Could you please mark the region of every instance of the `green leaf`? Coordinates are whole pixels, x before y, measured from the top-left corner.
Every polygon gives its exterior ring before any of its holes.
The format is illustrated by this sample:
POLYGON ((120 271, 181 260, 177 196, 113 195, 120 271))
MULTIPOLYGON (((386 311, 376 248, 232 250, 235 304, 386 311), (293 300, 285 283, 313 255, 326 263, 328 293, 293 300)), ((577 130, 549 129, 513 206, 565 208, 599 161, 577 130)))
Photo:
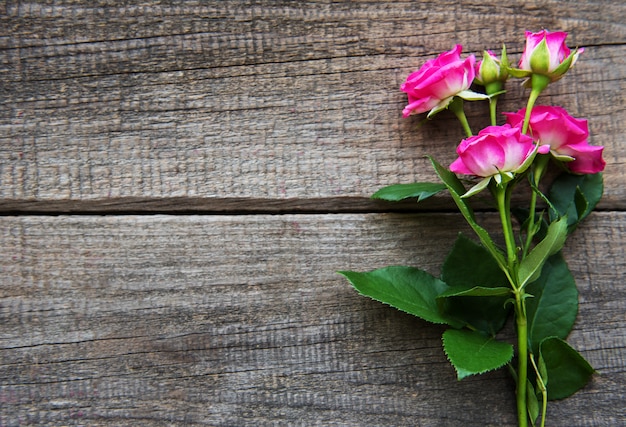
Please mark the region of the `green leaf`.
POLYGON ((436 183, 428 183, 397 184, 385 187, 379 190, 371 196, 374 199, 379 199, 389 201, 400 201, 409 198, 417 198, 418 202, 426 199, 434 195, 447 188, 444 184, 436 183))
POLYGON ((508 282, 506 277, 490 254, 486 249, 460 232, 450 252, 447 256, 442 266, 441 273, 442 280, 450 286, 457 287, 464 287, 468 289, 476 286, 497 287, 506 286, 508 282))
POLYGON ((367 272, 342 271, 338 272, 346 277, 350 282, 361 294, 436 324, 447 324, 454 327, 464 326, 461 322, 441 312, 436 299, 438 295, 447 290, 448 286, 440 280, 426 272, 413 267, 391 266, 367 272))
POLYGON ((527 380, 527 402, 528 414, 530 418, 532 426, 534 426, 537 419, 539 415, 540 411, 539 401, 535 389, 530 381, 531 380, 527 380))
POLYGON ((437 174, 447 187, 461 213, 479 238, 481 242, 498 264, 503 271, 507 271, 507 265, 502 251, 495 245, 488 232, 477 223, 472 209, 462 197, 465 192, 465 188, 456 175, 441 165, 431 157, 430 159, 437 174))
MULTIPOLYGON (((555 179, 548 193, 548 198, 560 216, 568 215, 568 233, 573 232, 579 223, 591 213, 601 198, 603 191, 603 178, 602 173, 582 175, 575 175, 568 173, 564 173, 555 179), (583 205, 587 205, 584 210, 581 209, 583 205)), ((553 221, 557 214, 551 211, 551 217, 553 221)))
POLYGON ((561 249, 567 237, 567 218, 563 217, 549 225, 546 236, 521 262, 518 273, 519 283, 522 287, 538 278, 543 265, 549 256, 553 255, 561 249))
POLYGON ((479 374, 496 369, 501 367, 511 360, 513 353, 513 348, 510 344, 498 341, 493 338, 473 331, 449 329, 443 333, 443 345, 445 353, 457 372, 457 378, 460 380, 470 375, 479 374))
POLYGON ((434 168, 437 174, 445 185, 452 191, 458 195, 464 194, 466 190, 461 182, 456 175, 444 167, 431 157, 429 157, 434 168))
POLYGON ((580 187, 577 187, 574 200, 577 216, 577 218, 584 218, 588 209, 589 204, 587 201, 585 196, 580 187))
POLYGON ((511 297, 511 289, 504 287, 497 287, 493 288, 477 286, 469 289, 467 289, 464 287, 458 287, 450 288, 446 291, 439 295, 438 298, 444 298, 457 296, 458 297, 462 296, 469 297, 479 297, 502 296, 511 297))
POLYGON ((451 251, 446 258, 442 267, 441 279, 452 288, 439 296, 448 297, 442 304, 442 309, 451 316, 461 319, 474 328, 493 335, 502 328, 510 312, 510 307, 504 305, 509 296, 503 296, 505 288, 508 294, 508 280, 488 251, 482 246, 460 233, 451 251), (470 299, 479 293, 483 293, 483 299, 479 302, 470 299), (463 296, 463 291, 469 292, 463 296), (488 291, 493 295, 487 296, 488 291))
POLYGON ((578 292, 575 281, 561 253, 550 256, 545 264, 539 279, 526 287, 526 291, 535 297, 526 299, 526 309, 528 325, 528 334, 529 344, 535 354, 538 354, 539 345, 546 337, 553 337, 566 338, 574 324, 578 310, 578 292))
POLYGON ((548 399, 553 400, 565 398, 573 394, 580 389, 585 386, 595 371, 591 365, 574 349, 561 339, 556 337, 548 337, 541 342, 540 349, 540 356, 544 361, 549 381, 547 385, 548 399))

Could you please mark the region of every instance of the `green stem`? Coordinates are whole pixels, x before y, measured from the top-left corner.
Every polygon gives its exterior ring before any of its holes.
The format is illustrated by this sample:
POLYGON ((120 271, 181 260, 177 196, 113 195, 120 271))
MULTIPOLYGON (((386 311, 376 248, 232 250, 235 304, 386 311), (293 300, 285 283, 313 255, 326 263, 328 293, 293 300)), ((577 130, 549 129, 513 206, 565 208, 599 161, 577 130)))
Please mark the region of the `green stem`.
POLYGON ((485 90, 487 95, 490 95, 489 102, 490 115, 491 125, 496 127, 497 123, 496 117, 497 107, 496 109, 499 94, 504 92, 502 87, 504 86, 503 82, 498 80, 489 83, 485 85, 485 90))
MULTIPOLYGON (((510 276, 513 280, 513 282, 517 282, 517 253, 510 212, 510 202, 511 192, 509 186, 505 184, 495 184, 495 192, 499 213, 507 250, 507 259, 510 276)), ((518 285, 515 283, 511 283, 514 288, 518 285)))
MULTIPOLYGON (((550 83, 550 78, 539 74, 531 74, 531 91, 527 103, 525 116, 521 133, 526 134, 529 128, 532 111, 538 97, 541 93, 550 83)), ((529 249, 535 234, 535 222, 537 195, 537 192, 534 188, 531 195, 528 225, 526 231, 527 231, 526 240, 522 252, 522 257, 525 257, 529 249)), ((548 156, 538 155, 538 160, 534 169, 532 177, 534 181, 535 187, 538 187, 539 182, 546 166, 548 156)))
POLYGON ((528 332, 525 308, 524 294, 524 290, 515 289, 515 310, 518 350, 517 388, 516 392, 518 423, 519 427, 528 427, 527 390, 528 352, 528 332))
POLYGON ((489 100, 490 117, 492 126, 496 126, 497 124, 496 116, 497 110, 497 106, 498 96, 495 96, 495 97, 489 100))
POLYGON ((540 427, 545 427, 545 423, 547 411, 547 392, 544 388, 544 390, 542 390, 542 406, 541 419, 541 423, 540 427))
POLYGON ((523 250, 522 256, 524 259, 530 248, 531 243, 535 233, 534 231, 535 225, 536 207, 537 195, 534 189, 531 194, 528 223, 527 230, 526 241, 523 250))
POLYGON ((528 99, 526 108, 526 112, 522 129, 522 133, 526 134, 528 130, 531 114, 532 110, 537 99, 541 92, 549 85, 550 81, 548 77, 538 74, 532 74, 531 77, 531 92, 528 99))
POLYGON ((528 225, 526 229, 526 241, 523 250, 522 257, 525 257, 529 250, 536 231, 535 230, 536 205, 538 196, 536 188, 538 188, 540 179, 541 179, 545 170, 549 159, 549 155, 544 155, 538 154, 534 165, 532 174, 530 177, 533 181, 534 186, 531 193, 529 212, 528 225))
POLYGON ((522 133, 525 134, 527 133, 529 125, 532 109, 540 93, 540 92, 533 89, 528 99, 525 116, 523 125, 522 129, 522 133))
POLYGON ((463 99, 459 97, 454 97, 453 101, 449 104, 448 108, 454 113, 460 122, 468 138, 469 137, 474 136, 473 135, 463 108, 463 99))
POLYGON ((494 189, 506 244, 509 276, 515 297, 515 312, 517 335, 518 361, 516 395, 517 405, 517 411, 519 427, 528 427, 527 402, 527 382, 528 360, 528 332, 524 297, 525 293, 518 284, 517 263, 518 263, 517 250, 512 225, 510 210, 510 198, 512 185, 503 184, 501 185, 495 185, 494 189))

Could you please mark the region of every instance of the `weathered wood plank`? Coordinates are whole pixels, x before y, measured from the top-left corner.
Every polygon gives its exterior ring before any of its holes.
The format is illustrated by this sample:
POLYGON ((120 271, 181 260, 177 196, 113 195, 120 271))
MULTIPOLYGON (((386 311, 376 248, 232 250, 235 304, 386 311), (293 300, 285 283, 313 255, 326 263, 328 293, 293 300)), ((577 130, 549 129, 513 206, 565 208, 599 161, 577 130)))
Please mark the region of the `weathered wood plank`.
MULTIPOLYGON (((419 118, 404 120, 399 115, 406 100, 397 88, 407 74, 425 60, 459 42, 467 52, 479 53, 484 48, 498 49, 502 40, 518 58, 525 29, 547 28, 571 31, 571 44, 588 47, 570 76, 550 88, 542 102, 565 105, 572 114, 589 118, 593 143, 606 145, 607 185, 603 208, 625 208, 624 174, 626 109, 623 94, 626 89, 625 9, 614 1, 542 2, 541 7, 528 2, 359 2, 253 2, 223 1, 210 5, 199 2, 115 5, 89 2, 6 4, 0 27, 0 209, 7 211, 47 211, 53 205, 64 211, 108 210, 146 210, 183 211, 186 203, 208 212, 232 209, 232 199, 243 200, 236 210, 277 210, 275 201, 301 200, 302 205, 329 211, 334 205, 347 210, 356 197, 365 210, 376 208, 364 199, 384 184, 436 179, 424 156, 431 153, 444 163, 454 159, 453 148, 463 133, 448 113, 415 131, 419 118)), ((519 108, 525 92, 513 82, 504 104, 506 109, 519 108)), ((484 106, 472 105, 470 121, 481 123, 484 106)))
MULTIPOLYGON (((545 28, 571 31, 570 43, 588 48, 570 77, 551 87, 542 102, 565 105, 572 114, 589 118, 594 143, 607 146, 605 210, 626 208, 624 161, 626 9, 615 1, 529 2, 502 1, 340 2, 237 1, 181 2, 3 2, 0 9, 0 212, 19 214, 37 212, 109 213, 372 212, 391 209, 365 198, 378 187, 392 183, 435 179, 424 157, 426 153, 448 163, 461 132, 448 114, 414 132, 419 119, 403 120, 398 116, 405 100, 397 88, 408 72, 458 41, 472 54, 505 42, 514 56, 520 54, 523 30, 545 28)), ((343 268, 364 269, 392 263, 417 264, 435 272, 461 221, 457 215, 423 214, 417 215, 321 215, 0 217, 0 425, 42 424, 369 425, 513 425, 513 396, 504 371, 457 382, 440 349, 440 330, 356 295, 334 271, 343 268), (443 244, 436 249, 423 243, 434 237, 443 244)), ((583 392, 551 407, 551 425, 622 425, 625 371, 623 212, 595 213, 569 244, 567 256, 581 288, 581 313, 571 340, 601 372, 583 392)), ((518 108, 525 92, 513 84, 503 103, 506 109, 518 108)), ((423 205, 427 210, 449 207, 444 198, 423 205)), ((480 123, 481 108, 471 108, 470 121, 480 123)), ((397 210, 414 209, 412 203, 393 206, 397 210)))
MULTIPOLYGON (((442 426, 475 425, 509 426, 515 424, 512 386, 504 370, 458 382, 440 347, 440 329, 357 295, 335 271, 341 269, 365 270, 389 264, 419 265, 435 274, 462 221, 457 214, 425 214, 182 216, 34 216, 0 218, 0 425, 103 425, 407 425, 442 426)), ((566 256, 580 288, 580 314, 570 340, 600 372, 586 388, 568 400, 551 404, 550 426, 611 426, 624 424, 626 323, 624 318, 626 259, 624 251, 625 213, 595 212, 568 242, 566 256)), ((489 213, 479 219, 494 225, 498 220, 489 213)))

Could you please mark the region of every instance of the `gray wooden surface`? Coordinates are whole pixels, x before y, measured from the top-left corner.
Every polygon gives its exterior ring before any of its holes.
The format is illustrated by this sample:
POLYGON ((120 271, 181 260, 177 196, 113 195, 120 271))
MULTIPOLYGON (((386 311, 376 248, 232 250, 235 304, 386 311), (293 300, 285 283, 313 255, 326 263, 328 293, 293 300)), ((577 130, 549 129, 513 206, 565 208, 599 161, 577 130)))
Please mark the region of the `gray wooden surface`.
MULTIPOLYGON (((565 254, 580 289, 580 313, 570 339, 599 372, 588 386, 569 399, 550 404, 549 426, 625 426, 626 342, 625 171, 626 7, 615 1, 490 1, 354 2, 224 1, 94 2, 86 1, 0 2, 0 384, 0 426, 39 425, 330 425, 515 426, 513 387, 505 370, 457 381, 440 347, 441 329, 357 295, 335 271, 341 269, 365 270, 390 264, 418 265, 435 274, 463 222, 445 196, 423 205, 376 203, 367 198, 379 187, 393 183, 435 179, 424 155, 450 162, 462 131, 448 112, 417 129, 420 118, 400 118, 405 99, 397 88, 409 72, 458 41, 468 54, 499 48, 502 41, 516 59, 522 50, 524 30, 552 29, 570 31, 569 44, 587 48, 571 74, 549 88, 541 103, 564 105, 571 114, 589 119, 593 143, 606 146, 606 194, 598 209, 569 240, 565 254)), ((503 101, 504 109, 518 109, 528 93, 513 82, 503 101)), ((484 122, 484 109, 474 105, 467 114, 478 129, 484 122)), ((487 210, 480 221, 497 226, 496 217, 487 210)))

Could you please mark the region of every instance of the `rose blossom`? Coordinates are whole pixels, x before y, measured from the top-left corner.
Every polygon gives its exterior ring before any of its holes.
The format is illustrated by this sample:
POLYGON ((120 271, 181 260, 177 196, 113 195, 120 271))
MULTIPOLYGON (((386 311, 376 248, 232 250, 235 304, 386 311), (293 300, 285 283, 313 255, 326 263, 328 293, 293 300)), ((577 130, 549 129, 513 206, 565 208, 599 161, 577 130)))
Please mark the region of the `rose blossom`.
POLYGON ((578 49, 572 54, 566 45, 565 40, 567 36, 567 32, 550 32, 545 30, 536 33, 526 32, 526 45, 519 63, 519 68, 530 73, 538 74, 548 76, 552 82, 560 79, 565 72, 574 65, 579 55, 584 49, 578 49))
POLYGON ((403 117, 428 111, 435 112, 446 107, 451 102, 453 97, 464 91, 468 90, 475 76, 475 57, 471 55, 465 59, 459 58, 463 46, 457 45, 452 50, 441 54, 435 59, 429 60, 417 71, 410 74, 400 88, 404 92, 408 95, 408 104, 403 111, 403 117))
POLYGON ((455 173, 488 177, 508 172, 518 172, 530 156, 534 153, 535 145, 530 137, 521 133, 519 128, 506 124, 501 126, 490 126, 482 130, 475 136, 462 140, 457 149, 458 158, 450 165, 450 170, 455 173))
MULTIPOLYGON (((606 165, 602 157, 603 146, 589 146, 588 139, 589 134, 587 120, 575 118, 569 115, 564 108, 556 106, 537 106, 532 109, 529 124, 529 133, 539 145, 538 151, 543 154, 550 152, 556 157, 565 160, 572 160, 565 163, 569 170, 575 173, 586 174, 592 174, 602 171, 606 165)), ((507 117, 507 124, 521 128, 526 112, 525 108, 515 113, 504 113, 507 117)))

